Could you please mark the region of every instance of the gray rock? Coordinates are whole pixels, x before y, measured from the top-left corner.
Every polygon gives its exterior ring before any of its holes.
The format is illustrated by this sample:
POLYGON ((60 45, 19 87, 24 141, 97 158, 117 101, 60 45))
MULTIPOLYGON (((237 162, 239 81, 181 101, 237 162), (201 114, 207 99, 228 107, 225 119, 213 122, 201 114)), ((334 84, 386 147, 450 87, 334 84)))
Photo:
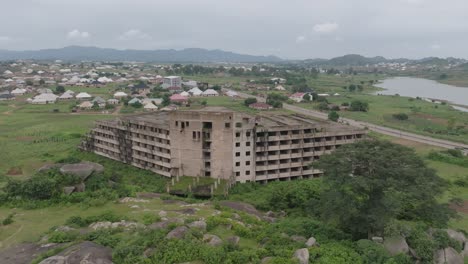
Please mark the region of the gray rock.
POLYGON ((316 239, 314 237, 310 237, 306 242, 305 244, 307 247, 311 247, 315 245, 316 243, 316 239))
POLYGON ((195 228, 199 229, 203 231, 205 231, 207 226, 206 222, 202 220, 198 220, 200 221, 195 221, 188 224, 189 227, 191 228, 195 228))
POLYGON ((232 236, 228 238, 227 237, 227 242, 233 245, 238 245, 240 240, 240 237, 238 236, 232 236))
POLYGON ((52 244, 40 245, 32 243, 23 243, 8 248, 0 250, 0 264, 29 264, 37 257, 41 254, 60 246, 60 244, 52 244))
POLYGON ((54 256, 48 258, 40 262, 40 264, 82 264, 86 263, 101 264, 112 264, 112 254, 111 249, 94 243, 92 242, 86 241, 79 244, 72 246, 58 254, 54 256))
POLYGON ((163 210, 161 211, 157 214, 161 217, 166 217, 167 216, 167 212, 163 210))
POLYGON ((76 187, 74 186, 70 186, 66 187, 63 187, 63 193, 67 195, 70 195, 74 191, 76 187))
POLYGON ((209 234, 205 234, 203 237, 203 242, 206 242, 208 245, 213 246, 219 246, 223 244, 223 242, 218 236, 209 234))
POLYGON ((144 251, 143 255, 148 258, 149 257, 153 255, 155 253, 156 249, 154 248, 148 248, 144 251))
POLYGON ((178 210, 178 212, 182 212, 180 213, 188 215, 193 215, 195 214, 197 210, 193 208, 185 208, 187 209, 178 210))
POLYGON ((305 237, 296 235, 293 235, 289 238, 292 240, 296 242, 305 242, 307 239, 305 237))
POLYGON ((308 264, 309 262, 309 252, 307 248, 304 248, 296 250, 293 256, 295 258, 299 261, 300 264, 308 264))
POLYGON ((464 260, 462 256, 454 249, 450 247, 440 250, 438 250, 434 255, 434 263, 437 264, 463 264, 464 260))
POLYGON ((68 226, 60 226, 56 228, 55 231, 58 232, 68 232, 76 230, 75 228, 72 228, 68 226))
POLYGON ((446 231, 449 237, 457 241, 463 245, 467 240, 466 236, 461 232, 450 229, 447 229, 446 231))
POLYGON ((467 258, 468 256, 468 243, 465 243, 464 246, 464 248, 460 254, 465 258, 467 258))
POLYGON ((383 244, 384 248, 393 256, 401 253, 406 254, 409 252, 409 247, 405 239, 401 236, 398 236, 394 237, 386 238, 383 244))
POLYGON ((147 227, 150 229, 164 229, 168 228, 168 227, 170 223, 169 221, 159 221, 161 222, 157 222, 152 224, 147 227))
POLYGON ((56 164, 49 164, 45 165, 38 169, 38 173, 39 172, 47 171, 51 169, 59 168, 65 164, 61 163, 58 163, 56 164))
POLYGON ((373 237, 370 239, 374 242, 379 243, 383 243, 383 241, 384 241, 382 237, 373 237))
POLYGON ((274 223, 276 220, 276 218, 267 216, 263 216, 262 219, 267 222, 272 223, 274 223))
POLYGON ((171 239, 183 239, 188 231, 188 228, 184 226, 179 226, 174 229, 167 234, 166 238, 171 239))
POLYGON ((272 218, 276 217, 276 215, 273 211, 269 211, 264 214, 268 217, 272 217, 272 218))
POLYGON ((93 172, 100 173, 102 173, 104 171, 104 167, 100 164, 87 161, 82 161, 81 164, 87 164, 92 166, 93 168, 93 172))
POLYGON ((64 165, 60 168, 60 172, 64 174, 68 174, 80 177, 83 181, 87 179, 93 172, 94 171, 94 167, 92 165, 83 163, 78 163, 76 164, 68 164, 64 165))
POLYGON ((80 183, 76 185, 75 186, 75 192, 84 192, 86 188, 86 187, 85 183, 81 182, 83 183, 80 183))
POLYGON ((261 264, 266 264, 270 263, 273 259, 273 257, 264 257, 263 259, 262 257, 261 264))

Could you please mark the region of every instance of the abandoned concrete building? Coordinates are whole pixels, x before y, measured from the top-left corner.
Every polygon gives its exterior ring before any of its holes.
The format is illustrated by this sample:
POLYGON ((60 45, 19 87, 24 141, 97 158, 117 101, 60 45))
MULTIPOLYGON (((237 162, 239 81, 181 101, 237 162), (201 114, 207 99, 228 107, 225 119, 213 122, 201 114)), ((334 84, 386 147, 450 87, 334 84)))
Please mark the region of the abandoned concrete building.
POLYGON ((227 179, 238 182, 257 181, 261 182, 319 177, 321 172, 309 165, 322 155, 330 152, 342 145, 351 143, 366 136, 365 130, 339 124, 315 120, 299 115, 250 115, 219 107, 207 107, 200 110, 190 110, 152 113, 123 117, 116 120, 98 121, 81 145, 82 149, 88 151, 169 177, 176 176, 195 176, 227 179))

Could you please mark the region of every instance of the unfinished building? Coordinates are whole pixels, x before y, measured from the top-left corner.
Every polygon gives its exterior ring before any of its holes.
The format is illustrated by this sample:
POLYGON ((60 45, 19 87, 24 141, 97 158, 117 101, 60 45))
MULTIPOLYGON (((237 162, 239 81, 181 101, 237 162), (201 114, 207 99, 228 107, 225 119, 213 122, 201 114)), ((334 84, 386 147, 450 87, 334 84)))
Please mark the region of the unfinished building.
POLYGON ((98 121, 81 145, 82 149, 169 177, 176 176, 192 176, 221 178, 239 182, 285 180, 317 177, 322 173, 311 166, 312 162, 319 159, 322 154, 329 153, 343 144, 348 144, 365 137, 367 131, 349 126, 314 120, 301 115, 251 115, 234 111, 219 107, 209 107, 199 110, 160 112, 125 117, 109 121, 98 121))

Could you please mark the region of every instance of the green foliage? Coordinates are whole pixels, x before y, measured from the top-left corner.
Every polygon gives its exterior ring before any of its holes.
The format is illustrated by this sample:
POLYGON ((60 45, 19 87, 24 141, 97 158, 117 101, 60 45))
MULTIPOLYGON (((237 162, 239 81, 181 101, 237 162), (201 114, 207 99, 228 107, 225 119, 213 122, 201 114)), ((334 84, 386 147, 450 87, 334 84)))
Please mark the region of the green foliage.
POLYGON ((351 232, 357 238, 366 238, 371 234, 381 233, 387 224, 396 219, 421 220, 437 226, 444 226, 452 215, 447 206, 438 204, 435 197, 445 191, 446 183, 431 169, 427 168, 424 162, 415 154, 414 150, 385 141, 372 141, 366 140, 340 147, 334 153, 322 156, 317 166, 324 171, 323 181, 324 187, 322 194, 320 208, 323 219, 351 232))
POLYGON ((338 121, 340 116, 339 115, 336 111, 331 111, 328 115, 328 119, 332 121, 336 122, 338 121))
POLYGON ((12 224, 14 222, 13 218, 15 214, 14 213, 10 213, 6 218, 2 220, 2 225, 4 226, 12 224))
POLYGON ((65 91, 65 90, 64 86, 58 85, 60 86, 56 86, 55 92, 58 93, 64 93, 65 91))
POLYGON ((353 100, 350 105, 350 110, 353 111, 367 112, 369 109, 369 104, 366 102, 358 100, 353 100))
POLYGON ((247 106, 248 106, 254 103, 257 103, 257 99, 255 98, 248 98, 244 100, 244 105, 247 106))
POLYGON ((267 104, 271 105, 275 108, 281 108, 284 101, 285 103, 288 99, 288 97, 282 94, 278 93, 271 93, 269 94, 268 95, 266 101, 267 104))
POLYGON ((364 239, 356 242, 356 250, 360 255, 362 258, 363 264, 384 263, 385 263, 386 260, 390 258, 389 254, 388 253, 382 245, 369 240, 364 239))
POLYGON ((442 162, 456 165, 468 168, 468 157, 466 157, 460 152, 462 151, 457 150, 453 149, 455 150, 439 151, 431 151, 427 156, 428 159, 442 162))
POLYGON ((322 111, 325 111, 329 109, 328 104, 327 102, 320 102, 318 106, 318 109, 322 111))
POLYGON ((145 213, 143 216, 143 222, 146 226, 147 225, 157 222, 161 221, 161 217, 153 213, 145 213))
POLYGON ((398 113, 396 114, 395 114, 392 115, 394 119, 395 117, 395 119, 405 121, 403 120, 408 120, 408 115, 405 113, 398 113))
POLYGON ((78 231, 71 231, 67 232, 59 231, 55 231, 51 233, 48 239, 49 242, 56 243, 62 243, 69 242, 73 241, 78 237, 79 233, 78 231))
POLYGON ((67 219, 66 223, 64 223, 68 226, 75 227, 85 227, 95 222, 109 221, 110 222, 116 222, 127 219, 127 217, 123 216, 116 215, 116 214, 110 211, 108 211, 99 215, 91 216, 84 218, 80 216, 73 216, 67 219))
POLYGON ((347 263, 359 264, 364 263, 358 253, 349 246, 344 243, 331 242, 333 243, 322 244, 318 247, 314 247, 310 249, 310 258, 313 263, 323 264, 327 264, 331 263, 336 264, 349 264, 347 263))
POLYGON ((433 257, 434 252, 438 246, 425 231, 427 226, 421 225, 423 226, 418 226, 412 230, 407 239, 408 244, 411 248, 415 250, 417 256, 421 258, 422 263, 432 263, 433 257))

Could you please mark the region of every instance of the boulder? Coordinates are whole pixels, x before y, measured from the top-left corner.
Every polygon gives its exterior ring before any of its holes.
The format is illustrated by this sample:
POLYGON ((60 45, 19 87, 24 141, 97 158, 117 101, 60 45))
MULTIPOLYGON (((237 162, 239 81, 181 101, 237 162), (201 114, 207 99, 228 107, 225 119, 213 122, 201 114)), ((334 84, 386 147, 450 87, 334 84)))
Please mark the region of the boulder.
POLYGON ((161 211, 157 214, 161 217, 166 217, 167 216, 167 212, 162 210, 163 211, 161 211))
POLYGON ((233 245, 238 245, 240 240, 240 237, 238 236, 232 236, 228 238, 227 237, 227 242, 233 245))
POLYGON ((94 243, 92 242, 86 241, 79 244, 72 246, 67 249, 56 255, 43 260, 38 264, 80 264, 85 263, 108 264, 112 264, 112 254, 111 249, 94 243))
POLYGON ((8 248, 0 250, 0 264, 29 264, 37 257, 41 254, 46 252, 49 250, 56 248, 60 246, 60 244, 52 244, 40 245, 32 243, 23 243, 8 248))
POLYGON ((272 223, 274 223, 276 220, 276 218, 267 216, 263 216, 262 219, 267 222, 272 223))
POLYGON ((219 246, 223 244, 223 242, 218 236, 209 234, 205 234, 203 237, 203 242, 206 242, 208 245, 213 246, 219 246))
POLYGON ((189 227, 191 228, 195 228, 199 229, 203 231, 205 231, 207 226, 206 222, 202 220, 198 220, 200 221, 195 221, 188 224, 189 227))
POLYGON ((186 209, 179 210, 177 211, 183 214, 190 215, 194 215, 196 213, 197 209, 195 208, 184 208, 186 209))
POLYGON ((293 256, 295 258, 299 261, 300 264, 308 264, 309 262, 309 252, 307 248, 304 248, 296 250, 293 256))
POLYGON ((92 165, 84 163, 78 163, 76 164, 68 164, 64 165, 60 168, 60 172, 63 174, 68 174, 73 175, 79 177, 84 181, 85 180, 93 173, 94 169, 92 165))
POLYGON ((150 257, 155 253, 156 249, 154 248, 148 248, 144 251, 143 255, 148 258, 149 257, 150 257))
POLYGON ((265 213, 265 216, 274 218, 275 216, 276 218, 276 214, 272 211, 269 211, 265 213))
POLYGON ((461 232, 450 229, 447 229, 446 231, 449 237, 457 241, 461 244, 463 245, 467 240, 466 236, 461 232))
POLYGON ((188 231, 188 228, 184 226, 180 226, 178 227, 177 227, 168 233, 166 237, 168 239, 183 239, 188 231))
POLYGON ((465 243, 464 246, 464 248, 460 254, 465 258, 467 258, 468 256, 468 243, 465 243))
POLYGON ((148 226, 149 229, 164 229, 168 228, 168 227, 170 223, 170 222, 166 220, 167 221, 162 221, 154 223, 148 226))
POLYGON ((74 186, 75 188, 75 192, 84 192, 86 188, 86 187, 85 183, 81 182, 83 183, 80 183, 74 186))
POLYGON ((119 200, 120 203, 148 203, 149 201, 149 200, 133 198, 134 197, 124 197, 119 200))
POLYGON ((66 195, 70 195, 74 191, 76 187, 74 186, 66 186, 68 187, 63 187, 63 193, 66 195))
POLYGON ((92 223, 89 225, 89 229, 90 228, 94 230, 102 229, 106 229, 111 228, 112 224, 112 222, 108 221, 104 221, 102 222, 98 222, 92 223))
POLYGON ((104 167, 100 164, 92 162, 86 161, 82 161, 81 164, 87 164, 91 166, 92 166, 93 170, 93 172, 100 173, 102 173, 104 171, 104 167))
POLYGON ((115 222, 111 224, 111 228, 124 228, 125 230, 129 230, 138 228, 142 228, 146 227, 142 224, 136 222, 126 221, 123 220, 119 222, 115 222))
POLYGON ((437 264, 463 264, 464 260, 462 256, 454 249, 450 247, 448 248, 442 249, 437 251, 434 255, 434 263, 437 264))
POLYGON ((266 264, 270 263, 273 259, 273 257, 264 257, 263 259, 262 257, 261 264, 266 264))
POLYGON ((307 239, 305 237, 296 235, 292 235, 291 237, 290 235, 290 239, 296 242, 306 242, 307 239))
POLYGON ((307 247, 311 247, 315 245, 316 243, 316 239, 314 237, 310 237, 306 242, 305 244, 307 247))
POLYGON ((68 232, 76 230, 75 228, 72 228, 68 226, 60 226, 56 228, 55 231, 58 232, 68 232))
POLYGON ((384 239, 381 237, 372 237, 371 240, 376 243, 383 243, 384 239))
POLYGON ((396 236, 394 237, 386 238, 383 244, 384 248, 393 256, 401 253, 406 254, 409 252, 409 247, 405 239, 401 236, 396 236))

